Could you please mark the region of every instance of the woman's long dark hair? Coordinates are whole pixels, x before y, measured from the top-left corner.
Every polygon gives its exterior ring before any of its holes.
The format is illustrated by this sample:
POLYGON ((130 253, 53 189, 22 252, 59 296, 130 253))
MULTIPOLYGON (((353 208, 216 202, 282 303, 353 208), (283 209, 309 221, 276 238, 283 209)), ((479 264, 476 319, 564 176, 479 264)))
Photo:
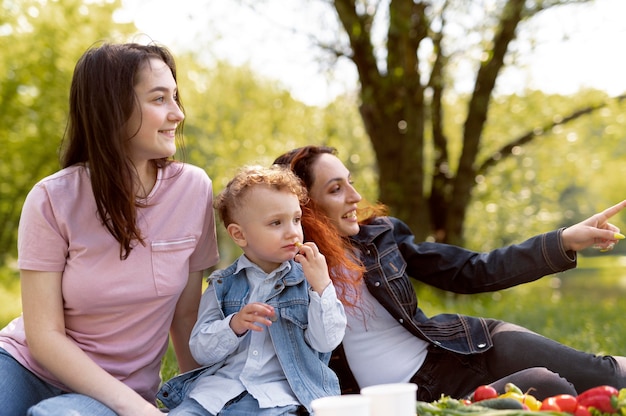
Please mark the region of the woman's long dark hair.
MULTIPOLYGON (((144 45, 133 43, 119 44, 104 44, 87 50, 76 64, 70 89, 68 125, 64 136, 61 163, 64 168, 77 164, 83 164, 88 167, 98 213, 103 224, 120 244, 120 259, 126 259, 137 242, 145 244, 136 220, 138 203, 136 199, 137 173, 129 155, 126 125, 134 109, 138 107, 134 88, 139 81, 140 70, 152 58, 160 59, 168 65, 176 82, 176 69, 173 57, 166 48, 156 45, 144 45)), ((164 158, 153 161, 157 167, 165 166, 171 160, 164 158)), ((182 121, 177 127, 176 136, 182 144, 182 121)), ((179 95, 176 100, 180 108, 184 112, 179 95)))

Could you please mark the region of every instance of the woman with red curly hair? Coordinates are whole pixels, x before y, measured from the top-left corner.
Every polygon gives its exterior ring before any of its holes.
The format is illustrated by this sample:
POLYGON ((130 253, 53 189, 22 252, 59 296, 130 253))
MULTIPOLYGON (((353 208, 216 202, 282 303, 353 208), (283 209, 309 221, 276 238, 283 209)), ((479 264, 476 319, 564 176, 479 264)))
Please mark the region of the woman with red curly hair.
POLYGON ((608 251, 624 236, 608 220, 626 206, 624 201, 575 225, 536 236, 518 244, 480 253, 449 245, 427 242, 415 242, 412 232, 401 220, 386 215, 379 205, 363 213, 361 209, 361 196, 353 186, 350 172, 337 157, 334 147, 306 146, 281 155, 274 163, 289 166, 306 185, 314 207, 327 216, 344 239, 346 252, 356 256, 366 269, 362 276, 352 275, 361 289, 346 305, 348 324, 342 346, 336 350, 331 366, 337 371, 344 392, 358 392, 360 388, 375 384, 409 382, 418 384, 417 397, 423 401, 437 400, 443 394, 458 398, 468 395, 479 385, 492 384, 503 393, 505 382, 512 382, 525 391, 532 388, 538 398, 564 393, 574 394, 595 386, 606 384, 619 388, 626 387, 626 358, 619 356, 598 356, 575 350, 516 325, 498 320, 451 314, 441 314, 430 317, 420 308, 413 287, 413 280, 455 293, 474 293, 495 291, 538 279, 576 266, 576 252, 592 245, 608 251))

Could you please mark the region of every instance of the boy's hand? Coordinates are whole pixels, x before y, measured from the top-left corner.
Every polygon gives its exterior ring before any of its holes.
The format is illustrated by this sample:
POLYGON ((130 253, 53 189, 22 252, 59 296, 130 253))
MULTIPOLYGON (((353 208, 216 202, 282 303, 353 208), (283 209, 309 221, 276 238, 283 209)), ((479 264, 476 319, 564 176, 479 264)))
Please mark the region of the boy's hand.
POLYGON ((315 243, 310 242, 299 245, 299 253, 295 256, 294 260, 298 262, 302 265, 305 276, 312 288, 321 296, 324 290, 331 282, 326 261, 324 256, 319 250, 315 243))
POLYGON ((247 304, 237 313, 231 318, 230 325, 231 329, 239 336, 245 334, 247 330, 262 331, 263 329, 262 325, 269 326, 272 324, 271 319, 275 319, 275 312, 273 307, 267 304, 258 302, 252 302, 254 303, 247 304))

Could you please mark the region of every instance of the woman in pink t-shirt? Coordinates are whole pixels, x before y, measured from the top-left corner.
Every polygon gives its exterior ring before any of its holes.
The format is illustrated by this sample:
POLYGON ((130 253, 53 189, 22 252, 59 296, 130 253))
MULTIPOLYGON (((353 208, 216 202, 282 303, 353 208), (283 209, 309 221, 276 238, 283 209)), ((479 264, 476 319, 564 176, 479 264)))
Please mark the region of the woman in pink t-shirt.
POLYGON ((4 415, 162 415, 154 400, 160 381, 159 372, 170 334, 182 372, 196 367, 187 343, 197 315, 203 271, 218 262, 210 178, 201 168, 172 161, 184 117, 177 89, 175 64, 171 55, 163 46, 131 44, 103 44, 87 51, 76 65, 70 92, 70 114, 62 160, 63 169, 36 184, 25 200, 18 235, 18 265, 21 273, 23 314, 0 331, 0 412, 4 415))

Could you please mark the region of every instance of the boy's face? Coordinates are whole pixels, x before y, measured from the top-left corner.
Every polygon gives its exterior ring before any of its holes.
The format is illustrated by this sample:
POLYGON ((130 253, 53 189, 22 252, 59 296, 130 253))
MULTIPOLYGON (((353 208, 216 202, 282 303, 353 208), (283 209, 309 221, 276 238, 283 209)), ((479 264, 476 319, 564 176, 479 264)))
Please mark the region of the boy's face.
POLYGON ((238 209, 234 216, 236 222, 228 226, 229 233, 235 242, 241 247, 248 258, 268 273, 285 261, 293 258, 299 250, 294 243, 303 241, 303 232, 301 222, 302 213, 297 195, 285 191, 278 191, 265 186, 256 186, 247 192, 242 208, 238 209))

